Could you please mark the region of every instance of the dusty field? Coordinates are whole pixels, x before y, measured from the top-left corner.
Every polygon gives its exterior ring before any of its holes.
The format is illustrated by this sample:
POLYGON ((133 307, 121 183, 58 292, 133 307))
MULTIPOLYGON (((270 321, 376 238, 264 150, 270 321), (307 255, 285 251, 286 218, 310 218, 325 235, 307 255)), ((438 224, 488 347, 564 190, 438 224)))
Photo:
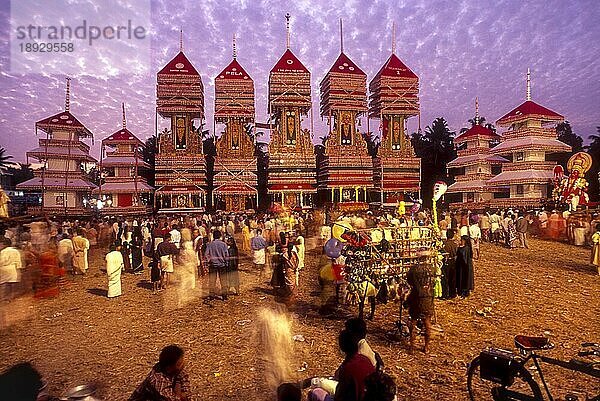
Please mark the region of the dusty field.
MULTIPOLYGON (((262 307, 282 307, 275 303, 268 287, 247 262, 242 265, 242 294, 227 301, 204 302, 196 293, 188 303, 182 303, 175 288, 154 296, 148 286, 149 272, 141 276, 127 274, 123 276, 123 296, 112 300, 106 298, 106 279, 99 269, 104 254, 104 250, 93 250, 90 259, 90 273, 84 278, 71 279, 71 287, 55 299, 39 301, 21 300, 8 307, 21 306, 20 318, 10 326, 0 329, 0 371, 21 361, 32 361, 49 383, 51 392, 57 395, 71 385, 92 381, 102 382, 104 400, 125 400, 157 360, 158 353, 163 346, 176 342, 187 350, 189 370, 196 400, 273 400, 265 387, 256 344, 255 327, 256 311, 262 307)), ((492 345, 511 349, 513 336, 517 334, 547 334, 557 346, 547 354, 568 359, 574 356, 582 341, 600 341, 600 302, 598 298, 600 278, 588 263, 589 250, 561 244, 532 240, 530 250, 511 250, 483 244, 482 259, 475 262, 476 290, 470 298, 436 302, 438 323, 444 330, 434 338, 431 355, 407 354, 406 343, 390 343, 384 334, 392 328, 398 314, 397 305, 379 305, 375 320, 369 323, 369 341, 385 360, 387 371, 397 379, 400 400, 466 400, 466 365, 484 347, 492 345)), ((308 253, 306 267, 301 276, 301 294, 293 313, 293 334, 302 334, 307 341, 295 343, 291 361, 297 378, 332 374, 342 360, 335 341, 344 321, 321 318, 316 311, 320 301, 317 291, 315 254, 308 253)), ((550 374, 549 381, 553 388, 569 387, 575 389, 582 386, 580 376, 550 374)), ((587 387, 600 391, 598 381, 587 387)), ((4 313, 12 314, 14 309, 5 309, 4 313)))

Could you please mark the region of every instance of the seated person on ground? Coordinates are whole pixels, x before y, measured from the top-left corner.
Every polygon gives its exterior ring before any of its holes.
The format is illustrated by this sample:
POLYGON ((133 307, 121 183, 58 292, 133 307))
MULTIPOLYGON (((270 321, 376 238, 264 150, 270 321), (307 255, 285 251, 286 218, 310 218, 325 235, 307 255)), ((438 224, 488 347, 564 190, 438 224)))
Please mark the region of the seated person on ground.
POLYGON ((130 397, 128 401, 191 401, 190 394, 190 386, 188 376, 184 369, 185 365, 184 352, 181 348, 175 345, 170 345, 162 349, 159 357, 159 361, 152 369, 146 378, 136 389, 130 397))

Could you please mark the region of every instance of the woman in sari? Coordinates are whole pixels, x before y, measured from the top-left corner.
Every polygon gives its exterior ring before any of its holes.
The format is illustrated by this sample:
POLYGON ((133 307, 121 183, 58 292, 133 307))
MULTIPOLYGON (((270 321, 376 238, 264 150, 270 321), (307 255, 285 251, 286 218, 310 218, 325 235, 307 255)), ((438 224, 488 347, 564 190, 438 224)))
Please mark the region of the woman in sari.
POLYGON ((243 237, 241 250, 246 253, 250 253, 250 242, 251 236, 249 224, 248 220, 247 220, 243 223, 242 232, 242 237, 243 237))
POLYGON ((456 272, 457 276, 456 281, 458 294, 463 297, 469 296, 470 292, 474 290, 474 273, 472 257, 472 252, 470 240, 469 236, 462 236, 460 245, 457 250, 456 267, 456 272))
POLYGON ((284 278, 286 289, 286 294, 285 298, 286 302, 293 302, 296 296, 297 292, 297 285, 296 283, 299 259, 297 249, 292 243, 288 243, 287 251, 282 252, 282 256, 284 265, 284 278))
POLYGON ((226 280, 229 284, 228 292, 232 286, 235 290, 235 295, 240 295, 240 286, 239 263, 239 253, 238 248, 233 237, 227 235, 226 240, 226 244, 228 245, 229 259, 228 266, 226 272, 228 279, 226 280))
POLYGON ((124 260, 121 252, 117 251, 117 247, 112 243, 110 247, 110 252, 106 255, 105 259, 106 263, 106 268, 108 280, 108 291, 107 296, 110 298, 116 297, 121 295, 121 272, 124 266, 124 260))
POLYGON ((141 274, 143 270, 142 251, 144 240, 142 232, 141 227, 137 225, 137 222, 134 222, 133 232, 130 244, 131 260, 131 266, 133 273, 141 274))
POLYGON ((595 228, 596 232, 592 235, 592 239, 593 246, 591 256, 591 264, 593 264, 597 268, 599 276, 600 274, 600 224, 597 224, 595 228))

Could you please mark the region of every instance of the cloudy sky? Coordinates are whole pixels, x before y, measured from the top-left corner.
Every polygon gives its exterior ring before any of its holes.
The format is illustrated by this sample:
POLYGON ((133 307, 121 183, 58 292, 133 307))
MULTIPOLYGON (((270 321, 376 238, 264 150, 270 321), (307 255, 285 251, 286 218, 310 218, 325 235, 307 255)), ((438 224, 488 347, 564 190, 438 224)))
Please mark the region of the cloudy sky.
MULTIPOLYGON (((93 155, 97 157, 99 140, 117 130, 121 123, 120 103, 127 103, 128 127, 142 139, 154 133, 154 116, 156 72, 178 52, 179 30, 183 28, 185 53, 201 74, 205 88, 207 125, 211 130, 214 105, 214 78, 231 60, 231 37, 237 33, 238 59, 255 81, 257 121, 266 121, 267 74, 285 49, 285 13, 291 13, 291 48, 312 73, 314 111, 318 114, 318 84, 339 53, 339 17, 344 19, 344 50, 368 75, 370 80, 390 54, 392 21, 397 25, 397 55, 420 77, 421 124, 424 129, 435 117, 444 116, 453 130, 459 130, 474 113, 474 98, 479 97, 480 115, 494 121, 525 100, 526 69, 532 68, 532 99, 562 114, 573 124, 575 132, 585 137, 595 133, 600 120, 600 2, 596 0, 485 1, 363 0, 234 1, 152 0, 150 10, 139 10, 141 20, 148 19, 149 50, 140 44, 130 43, 124 48, 116 48, 114 43, 98 41, 88 48, 87 56, 79 54, 62 74, 59 60, 69 60, 70 55, 50 55, 33 68, 10 68, 11 8, 7 0, 2 0, 0 8, 0 98, 0 144, 19 160, 24 160, 26 151, 36 146, 34 122, 64 109, 65 74, 72 76, 72 113, 96 135, 93 155), (84 57, 100 57, 104 62, 92 62, 84 57)), ((93 8, 101 21, 116 21, 119 10, 95 4, 89 0, 60 0, 66 7, 45 7, 32 0, 19 0, 29 6, 32 21, 60 20, 71 11, 93 8)), ((326 133, 320 117, 315 116, 315 136, 326 133)), ((409 121, 409 131, 417 130, 417 118, 409 121)))

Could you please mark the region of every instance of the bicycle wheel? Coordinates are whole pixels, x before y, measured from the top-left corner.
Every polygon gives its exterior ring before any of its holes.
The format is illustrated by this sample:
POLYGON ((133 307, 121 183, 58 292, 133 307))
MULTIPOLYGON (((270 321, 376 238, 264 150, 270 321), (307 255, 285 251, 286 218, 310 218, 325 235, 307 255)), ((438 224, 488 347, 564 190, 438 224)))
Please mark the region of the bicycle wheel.
POLYGON ((468 368, 467 385, 469 396, 471 401, 481 401, 485 400, 496 401, 543 401, 542 393, 538 385, 525 367, 520 367, 515 377, 514 383, 510 387, 505 387, 500 384, 485 380, 480 377, 480 358, 478 355, 471 363, 468 368))

